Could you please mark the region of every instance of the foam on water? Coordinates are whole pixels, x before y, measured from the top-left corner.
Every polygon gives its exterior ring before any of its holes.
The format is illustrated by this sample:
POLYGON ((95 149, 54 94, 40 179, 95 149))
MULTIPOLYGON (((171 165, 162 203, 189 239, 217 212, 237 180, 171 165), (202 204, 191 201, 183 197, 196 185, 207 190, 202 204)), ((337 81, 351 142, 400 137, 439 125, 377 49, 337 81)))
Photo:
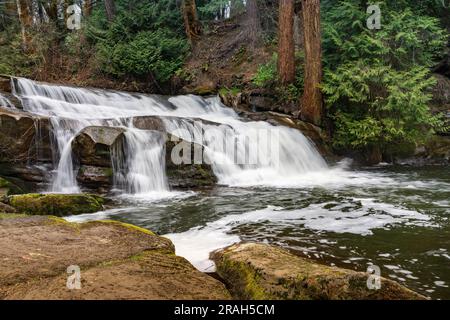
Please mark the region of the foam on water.
POLYGON ((373 199, 353 199, 361 203, 361 207, 348 212, 341 210, 344 204, 331 208, 325 208, 327 204, 313 204, 303 209, 289 210, 279 207, 268 206, 267 208, 236 215, 228 215, 216 221, 208 223, 202 227, 195 227, 183 233, 165 235, 174 242, 177 254, 186 258, 200 270, 205 271, 214 271, 213 263, 209 259, 210 252, 227 246, 240 241, 240 237, 232 233, 233 229, 246 224, 267 223, 280 225, 285 224, 301 226, 307 229, 340 233, 351 233, 366 236, 372 234, 372 230, 382 228, 387 229, 393 227, 397 224, 424 225, 431 226, 430 217, 415 211, 399 208, 389 204, 377 202, 373 199))

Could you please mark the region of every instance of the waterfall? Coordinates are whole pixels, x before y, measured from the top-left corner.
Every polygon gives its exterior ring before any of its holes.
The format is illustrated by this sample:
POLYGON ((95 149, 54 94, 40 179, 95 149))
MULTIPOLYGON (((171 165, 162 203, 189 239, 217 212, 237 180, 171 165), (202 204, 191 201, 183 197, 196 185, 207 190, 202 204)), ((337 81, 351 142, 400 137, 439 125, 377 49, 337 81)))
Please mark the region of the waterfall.
POLYGON ((164 145, 165 141, 164 137, 160 132, 140 130, 130 128, 125 134, 125 155, 134 155, 126 158, 124 168, 125 173, 116 178, 116 186, 130 194, 148 194, 152 192, 161 192, 168 191, 169 189, 165 172, 165 166, 164 145))
POLYGON ((1 94, 0 95, 0 107, 13 108, 14 108, 14 106, 9 99, 5 97, 1 94))
POLYGON ((168 99, 154 95, 148 95, 44 84, 21 78, 13 80, 14 93, 21 101, 25 111, 50 118, 55 145, 55 170, 51 188, 51 192, 80 192, 76 179, 76 169, 73 164, 71 143, 79 132, 89 126, 113 126, 127 128, 122 154, 117 149, 112 158, 116 187, 127 193, 145 193, 168 190, 167 179, 165 173, 165 147, 161 134, 153 131, 135 129, 132 118, 143 116, 160 116, 167 131, 185 140, 195 142, 203 146, 205 154, 221 184, 236 186, 271 185, 277 186, 301 180, 303 175, 312 172, 326 170, 328 166, 313 145, 300 131, 282 126, 274 126, 265 122, 245 122, 231 109, 223 105, 217 97, 206 99, 191 95, 172 97, 168 99), (203 119, 200 128, 196 119, 203 119), (255 138, 248 140, 253 131, 255 138))

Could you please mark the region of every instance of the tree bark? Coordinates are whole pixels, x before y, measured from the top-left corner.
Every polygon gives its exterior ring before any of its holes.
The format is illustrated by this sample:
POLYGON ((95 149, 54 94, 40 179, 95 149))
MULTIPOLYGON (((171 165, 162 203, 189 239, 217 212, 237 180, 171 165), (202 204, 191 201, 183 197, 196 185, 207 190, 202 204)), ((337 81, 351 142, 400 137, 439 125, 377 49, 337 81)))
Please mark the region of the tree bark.
POLYGON ((247 30, 248 38, 252 47, 256 47, 261 39, 261 26, 260 15, 257 0, 247 0, 246 5, 247 17, 247 30))
POLYGON ((201 27, 198 18, 197 9, 195 0, 183 0, 182 4, 182 8, 185 30, 186 34, 192 46, 196 41, 199 37, 201 33, 201 27))
POLYGON ((22 46, 24 51, 28 51, 29 49, 29 38, 27 33, 27 29, 32 26, 32 18, 28 1, 24 0, 16 0, 17 10, 18 15, 21 27, 22 46))
POLYGON ((46 11, 50 21, 57 21, 58 17, 58 1, 56 0, 52 0, 48 2, 47 5, 46 11))
POLYGON ((320 0, 302 0, 302 5, 304 32, 305 58, 304 93, 301 102, 301 111, 300 115, 303 120, 317 125, 321 124, 323 113, 323 98, 320 88, 320 84, 322 80, 322 54, 321 41, 320 18, 320 0))
POLYGON ((93 6, 92 0, 84 0, 83 9, 83 13, 84 17, 88 17, 90 16, 92 12, 93 6))
POLYGON ((278 66, 279 82, 284 85, 294 83, 295 79, 295 51, 294 28, 294 0, 280 0, 279 5, 279 23, 278 66))
POLYGON ((115 19, 116 13, 116 8, 114 0, 106 0, 104 1, 105 5, 105 8, 107 19, 110 23, 111 22, 115 19))

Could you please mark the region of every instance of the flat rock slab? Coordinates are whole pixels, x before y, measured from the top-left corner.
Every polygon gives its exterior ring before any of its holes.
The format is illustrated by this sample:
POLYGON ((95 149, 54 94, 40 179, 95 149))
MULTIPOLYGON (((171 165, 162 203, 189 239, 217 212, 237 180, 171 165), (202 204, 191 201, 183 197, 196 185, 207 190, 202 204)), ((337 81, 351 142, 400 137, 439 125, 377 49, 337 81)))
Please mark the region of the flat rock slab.
POLYGON ((216 264, 218 273, 228 285, 234 298, 241 299, 255 299, 282 300, 286 299, 303 300, 322 300, 326 299, 337 300, 397 300, 424 299, 426 298, 410 290, 391 280, 381 278, 381 288, 377 290, 369 290, 367 286, 368 274, 366 273, 322 265, 309 260, 298 257, 283 249, 265 244, 249 243, 240 243, 213 253, 211 257, 216 264))
POLYGON ((0 299, 226 299, 230 297, 223 284, 209 276, 196 270, 188 261, 174 254, 174 246, 170 240, 156 235, 147 230, 119 222, 107 221, 90 222, 81 224, 69 223, 60 218, 43 216, 33 216, 1 215, 0 220, 0 293, 0 299), (66 270, 70 266, 78 266, 81 271, 81 290, 69 290, 66 285, 69 275, 66 270))

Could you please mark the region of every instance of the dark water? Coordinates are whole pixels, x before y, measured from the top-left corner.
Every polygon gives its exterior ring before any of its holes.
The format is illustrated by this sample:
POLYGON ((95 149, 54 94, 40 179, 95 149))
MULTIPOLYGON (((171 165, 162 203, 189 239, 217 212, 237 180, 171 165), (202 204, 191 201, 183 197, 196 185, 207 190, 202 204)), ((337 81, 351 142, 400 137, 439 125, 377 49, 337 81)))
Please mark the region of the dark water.
POLYGON ((332 171, 316 177, 316 183, 306 182, 294 188, 240 188, 218 187, 211 190, 181 194, 176 197, 151 203, 147 200, 126 198, 122 200, 123 208, 93 215, 71 218, 75 220, 111 218, 138 225, 167 236, 173 240, 177 248, 177 253, 186 257, 201 269, 207 269, 212 264, 206 260, 210 251, 240 240, 258 241, 276 244, 289 248, 298 254, 329 264, 365 272, 370 263, 380 267, 382 276, 395 280, 418 292, 435 299, 450 299, 450 167, 420 168, 383 166, 373 169, 360 169, 356 171, 332 171))

